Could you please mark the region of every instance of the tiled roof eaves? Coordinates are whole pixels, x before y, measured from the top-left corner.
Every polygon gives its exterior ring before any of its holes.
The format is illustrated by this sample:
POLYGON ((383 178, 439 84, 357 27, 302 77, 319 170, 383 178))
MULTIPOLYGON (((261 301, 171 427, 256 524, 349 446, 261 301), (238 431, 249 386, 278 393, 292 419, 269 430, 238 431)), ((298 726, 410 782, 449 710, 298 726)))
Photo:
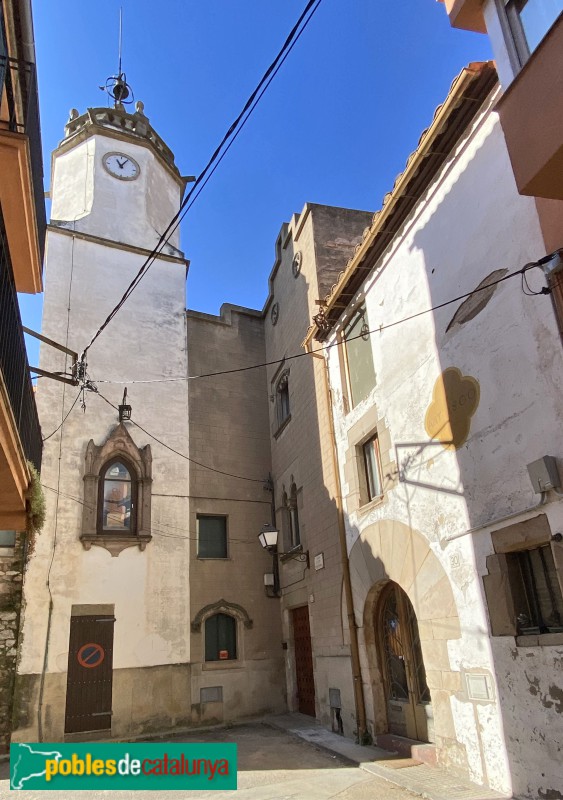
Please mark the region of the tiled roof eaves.
POLYGON ((405 170, 396 178, 393 189, 384 198, 381 210, 375 213, 371 226, 364 231, 363 239, 324 301, 321 311, 324 318, 322 328, 317 323, 309 329, 306 340, 325 341, 342 312, 343 303, 338 301, 344 295, 349 298, 354 295, 400 228, 402 224, 448 157, 498 81, 494 61, 472 63, 462 70, 452 84, 446 100, 436 109, 432 124, 421 135, 417 148, 408 158, 405 170))

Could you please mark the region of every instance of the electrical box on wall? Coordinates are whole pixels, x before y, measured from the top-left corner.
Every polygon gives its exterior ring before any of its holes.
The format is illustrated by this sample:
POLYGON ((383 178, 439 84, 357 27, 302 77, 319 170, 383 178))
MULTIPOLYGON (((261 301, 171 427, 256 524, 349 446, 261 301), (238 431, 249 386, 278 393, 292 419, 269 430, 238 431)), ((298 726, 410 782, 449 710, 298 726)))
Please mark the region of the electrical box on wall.
POLYGON ((561 483, 558 470, 556 458, 547 455, 527 465, 529 476, 535 492, 538 493, 561 487, 561 483))

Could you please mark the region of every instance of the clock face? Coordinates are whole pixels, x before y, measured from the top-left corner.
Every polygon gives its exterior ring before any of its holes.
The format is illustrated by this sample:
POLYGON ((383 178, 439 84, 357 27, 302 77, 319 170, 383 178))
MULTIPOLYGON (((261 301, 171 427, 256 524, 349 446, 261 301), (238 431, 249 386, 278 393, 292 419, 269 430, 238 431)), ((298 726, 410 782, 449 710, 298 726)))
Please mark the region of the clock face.
POLYGON ((103 164, 107 172, 113 176, 122 180, 134 180, 140 175, 140 166, 133 158, 122 153, 112 152, 104 155, 103 160, 103 164))

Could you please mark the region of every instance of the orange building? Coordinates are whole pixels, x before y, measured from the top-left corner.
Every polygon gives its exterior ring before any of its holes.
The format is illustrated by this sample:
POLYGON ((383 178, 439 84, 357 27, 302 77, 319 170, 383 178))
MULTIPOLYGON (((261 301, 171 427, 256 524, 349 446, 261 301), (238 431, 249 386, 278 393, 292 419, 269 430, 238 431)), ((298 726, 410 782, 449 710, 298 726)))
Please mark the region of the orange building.
POLYGON ((0 5, 0 537, 0 546, 9 546, 17 531, 26 527, 26 497, 30 481, 29 461, 39 468, 41 459, 42 442, 34 395, 31 383, 16 292, 37 293, 42 291, 42 264, 45 221, 43 178, 33 30, 30 0, 1 0, 0 5))

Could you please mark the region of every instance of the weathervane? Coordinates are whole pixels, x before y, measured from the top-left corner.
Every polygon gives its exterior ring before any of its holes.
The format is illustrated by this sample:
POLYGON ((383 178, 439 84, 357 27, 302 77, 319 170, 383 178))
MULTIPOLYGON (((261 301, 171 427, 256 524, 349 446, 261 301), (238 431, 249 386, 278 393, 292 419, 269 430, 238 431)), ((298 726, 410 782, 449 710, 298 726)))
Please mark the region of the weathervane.
POLYGON ((123 16, 123 10, 121 6, 119 18, 118 74, 107 78, 105 85, 99 87, 102 91, 106 91, 109 96, 113 98, 116 109, 124 105, 131 105, 134 101, 134 97, 132 89, 126 80, 126 76, 122 69, 122 38, 123 16))

